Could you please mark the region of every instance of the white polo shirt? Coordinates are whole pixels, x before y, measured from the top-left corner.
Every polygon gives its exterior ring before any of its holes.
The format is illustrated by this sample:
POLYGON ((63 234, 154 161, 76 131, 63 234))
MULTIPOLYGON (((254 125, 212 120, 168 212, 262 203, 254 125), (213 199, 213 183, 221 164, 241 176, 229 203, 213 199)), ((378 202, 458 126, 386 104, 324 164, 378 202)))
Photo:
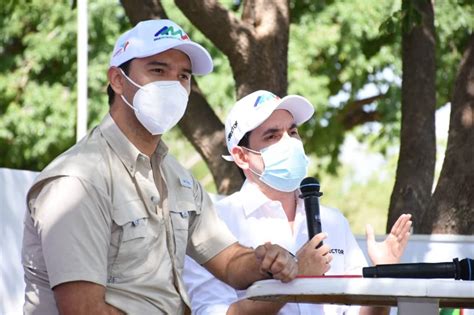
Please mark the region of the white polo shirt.
MULTIPOLYGON (((219 201, 215 205, 219 216, 226 224, 241 244, 245 246, 256 247, 266 242, 271 242, 279 245, 294 253, 308 241, 308 233, 303 201, 298 198, 293 234, 283 208, 279 201, 272 201, 265 196, 254 183, 246 181, 240 191, 219 201)), ((214 277, 202 267, 190 258, 186 256, 183 276, 191 301, 193 314, 225 314, 229 305, 244 297, 245 291, 237 291, 214 277)), ((333 257, 328 275, 347 274, 362 274, 362 268, 368 264, 352 233, 347 220, 338 210, 321 206, 322 230, 328 233, 328 237, 324 242, 330 246, 333 257)), ((338 305, 328 305, 287 303, 278 314, 343 314, 358 314, 360 307, 350 307, 338 305)))

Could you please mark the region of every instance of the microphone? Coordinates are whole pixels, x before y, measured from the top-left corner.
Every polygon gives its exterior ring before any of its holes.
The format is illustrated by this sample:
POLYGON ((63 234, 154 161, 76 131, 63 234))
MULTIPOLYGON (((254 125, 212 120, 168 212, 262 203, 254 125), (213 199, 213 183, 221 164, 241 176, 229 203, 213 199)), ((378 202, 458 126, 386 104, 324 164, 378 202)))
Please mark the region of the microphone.
MULTIPOLYGON (((319 197, 324 194, 320 191, 320 185, 317 179, 311 177, 307 177, 301 181, 300 187, 301 195, 298 197, 304 199, 305 210, 308 230, 309 239, 312 239, 314 235, 318 234, 322 231, 321 227, 321 223, 319 203, 319 197)), ((320 242, 316 248, 322 246, 323 242, 320 242)))
POLYGON ((460 260, 454 257, 453 262, 431 263, 416 263, 394 264, 377 265, 372 267, 363 267, 363 277, 370 278, 420 278, 424 279, 439 278, 453 278, 457 280, 474 280, 474 260, 467 258, 460 260))

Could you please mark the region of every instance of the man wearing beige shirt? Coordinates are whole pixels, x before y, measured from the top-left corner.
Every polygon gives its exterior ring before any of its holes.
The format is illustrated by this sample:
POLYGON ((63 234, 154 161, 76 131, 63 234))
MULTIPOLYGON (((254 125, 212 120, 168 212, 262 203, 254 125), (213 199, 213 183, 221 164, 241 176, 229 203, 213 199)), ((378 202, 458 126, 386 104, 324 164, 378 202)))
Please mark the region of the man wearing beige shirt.
POLYGON ((216 215, 209 197, 196 179, 174 159, 161 139, 161 135, 175 125, 183 115, 187 104, 192 74, 206 74, 212 71, 212 59, 204 48, 191 40, 179 26, 168 20, 152 20, 138 23, 134 28, 120 36, 113 51, 108 72, 110 110, 101 123, 79 142, 48 165, 38 177, 28 193, 22 256, 26 283, 24 313, 29 314, 181 314, 189 303, 181 276, 186 253, 220 279, 236 288, 242 289, 257 280, 273 277, 285 282, 294 278, 297 272, 296 263, 287 251, 276 245, 265 244, 253 250, 240 245, 216 215))

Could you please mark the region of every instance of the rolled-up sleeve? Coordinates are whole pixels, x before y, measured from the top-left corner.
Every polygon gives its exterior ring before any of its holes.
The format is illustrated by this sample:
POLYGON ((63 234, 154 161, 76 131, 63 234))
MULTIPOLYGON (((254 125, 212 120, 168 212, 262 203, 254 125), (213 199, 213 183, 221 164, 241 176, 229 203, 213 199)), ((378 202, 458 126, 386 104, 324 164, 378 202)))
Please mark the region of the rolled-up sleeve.
POLYGON ((190 227, 189 239, 186 253, 200 264, 204 264, 224 249, 237 241, 226 225, 217 215, 212 202, 207 192, 205 192, 199 182, 195 181, 194 193, 198 205, 200 205, 199 214, 194 217, 190 227))

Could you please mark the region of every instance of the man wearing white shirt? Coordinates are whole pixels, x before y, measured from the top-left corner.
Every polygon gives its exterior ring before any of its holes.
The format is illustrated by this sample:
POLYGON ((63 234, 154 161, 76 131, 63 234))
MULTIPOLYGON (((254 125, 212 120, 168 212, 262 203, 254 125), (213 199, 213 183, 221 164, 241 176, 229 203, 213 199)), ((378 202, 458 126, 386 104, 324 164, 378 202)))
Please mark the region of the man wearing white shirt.
MULTIPOLYGON (((278 244, 297 256, 299 273, 305 275, 361 274, 361 270, 367 263, 361 250, 357 244, 346 219, 338 210, 321 206, 322 233, 316 235, 309 242, 303 201, 299 197, 299 184, 306 175, 308 161, 296 128, 311 118, 314 112, 313 106, 304 97, 292 95, 281 98, 267 91, 260 90, 250 94, 238 101, 229 113, 226 122, 226 138, 229 155, 223 157, 227 160, 233 161, 241 168, 246 178, 241 190, 217 202, 216 208, 219 215, 242 245, 253 247, 266 242, 278 244), (323 239, 325 245, 316 248, 323 239)), ((186 257, 183 277, 191 300, 193 314, 357 314, 384 313, 388 312, 388 308, 366 307, 350 307, 346 306, 254 301, 243 299, 244 291, 237 291, 215 278, 191 258, 186 257)), ((375 243, 373 229, 368 226, 367 235, 369 255, 374 264, 395 263, 399 261, 408 240, 411 223, 409 215, 402 215, 395 224, 386 240, 380 243, 375 243)))

